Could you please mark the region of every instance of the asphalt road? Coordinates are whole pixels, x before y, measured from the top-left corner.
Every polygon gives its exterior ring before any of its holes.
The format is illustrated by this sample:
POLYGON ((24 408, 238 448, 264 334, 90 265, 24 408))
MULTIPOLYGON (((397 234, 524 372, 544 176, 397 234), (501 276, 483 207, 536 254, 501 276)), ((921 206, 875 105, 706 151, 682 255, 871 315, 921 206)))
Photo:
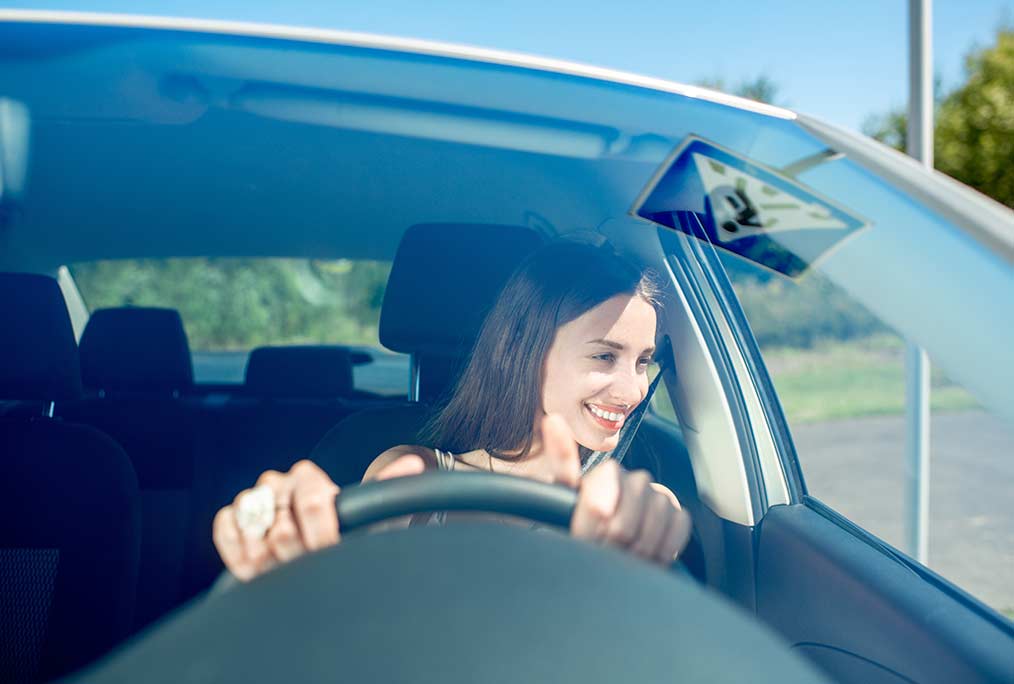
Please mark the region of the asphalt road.
MULTIPOLYGON (((1014 610, 1014 429, 985 412, 934 414, 931 426, 931 459, 929 567, 995 608, 1014 610)), ((899 417, 876 417, 797 426, 792 431, 809 492, 890 544, 906 551, 904 527, 906 480, 903 419, 899 417)))

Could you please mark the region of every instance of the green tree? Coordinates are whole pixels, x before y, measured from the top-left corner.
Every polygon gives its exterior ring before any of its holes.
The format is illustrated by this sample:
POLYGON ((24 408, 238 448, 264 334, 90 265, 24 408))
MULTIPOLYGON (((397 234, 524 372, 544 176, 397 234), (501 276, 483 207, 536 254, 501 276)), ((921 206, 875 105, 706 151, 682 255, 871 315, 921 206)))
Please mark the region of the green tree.
POLYGON ((266 344, 333 343, 376 345, 379 313, 390 265, 383 262, 341 260, 316 262, 299 259, 225 259, 193 258, 185 259, 108 261, 74 265, 71 270, 89 309, 122 306, 158 306, 179 309, 193 349, 244 349, 266 344))
MULTIPOLYGON (((935 168, 1014 209, 1014 28, 1006 27, 998 30, 995 45, 971 51, 965 62, 966 79, 964 84, 939 99, 935 119, 934 150, 935 168)), ((898 149, 905 150, 907 117, 903 110, 894 110, 884 115, 870 118, 864 126, 864 132, 898 149)))

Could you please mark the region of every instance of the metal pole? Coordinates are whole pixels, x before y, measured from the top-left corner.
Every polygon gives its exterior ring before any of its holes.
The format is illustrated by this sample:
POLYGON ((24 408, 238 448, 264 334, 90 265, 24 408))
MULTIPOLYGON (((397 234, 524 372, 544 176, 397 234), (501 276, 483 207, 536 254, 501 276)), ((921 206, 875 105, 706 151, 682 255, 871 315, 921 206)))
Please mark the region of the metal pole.
MULTIPOLYGON (((930 363, 926 352, 917 345, 909 341, 906 356, 907 485, 907 537, 909 554, 923 564, 928 562, 930 455, 930 363)), ((907 132, 907 153, 928 168, 933 168, 933 112, 932 37, 932 0, 909 0, 909 74, 910 78, 907 132)))

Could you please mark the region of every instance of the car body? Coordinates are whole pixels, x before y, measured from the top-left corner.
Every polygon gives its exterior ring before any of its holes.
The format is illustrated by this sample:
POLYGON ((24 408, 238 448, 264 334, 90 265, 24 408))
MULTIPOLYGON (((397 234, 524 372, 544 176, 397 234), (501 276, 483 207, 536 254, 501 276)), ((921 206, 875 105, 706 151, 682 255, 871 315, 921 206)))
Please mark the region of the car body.
MULTIPOLYGON (((232 23, 121 16, 2 11, 0 15, 0 95, 9 103, 3 131, 5 224, 0 270, 57 275, 65 264, 102 260, 181 257, 271 257, 393 260, 408 227, 432 224, 513 226, 546 239, 569 235, 602 240, 659 272, 669 298, 659 326, 676 351, 665 383, 680 425, 649 416, 664 444, 684 443, 687 457, 663 454, 691 483, 673 487, 695 515, 699 579, 771 627, 798 651, 840 681, 999 681, 1014 674, 1014 625, 955 586, 808 495, 785 415, 715 245, 792 278, 818 271, 923 347, 995 414, 1014 423, 1014 220, 1009 210, 873 142, 791 111, 693 87, 601 69, 492 51, 347 33, 232 23), (794 217, 753 211, 751 183, 805 203, 811 215, 790 231, 779 232, 794 217), (696 164, 719 164, 742 179, 721 190, 696 164)), ((66 272, 61 277, 73 318, 87 318, 66 272)), ((414 359, 408 399, 418 399, 418 365, 414 359)), ((493 248, 473 258, 496 265, 501 254, 493 248)))

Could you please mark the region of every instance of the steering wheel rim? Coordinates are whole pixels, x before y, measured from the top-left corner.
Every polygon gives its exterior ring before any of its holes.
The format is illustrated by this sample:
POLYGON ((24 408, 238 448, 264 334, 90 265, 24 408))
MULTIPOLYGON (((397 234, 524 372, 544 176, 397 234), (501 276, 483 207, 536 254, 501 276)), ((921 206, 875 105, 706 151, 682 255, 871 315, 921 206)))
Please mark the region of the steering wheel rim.
POLYGON ((524 518, 535 522, 565 529, 569 527, 577 500, 577 493, 570 488, 520 477, 493 473, 471 472, 466 473, 432 472, 416 476, 366 483, 342 489, 336 501, 340 530, 346 534, 385 520, 411 514, 442 511, 466 511, 505 514, 524 518))

